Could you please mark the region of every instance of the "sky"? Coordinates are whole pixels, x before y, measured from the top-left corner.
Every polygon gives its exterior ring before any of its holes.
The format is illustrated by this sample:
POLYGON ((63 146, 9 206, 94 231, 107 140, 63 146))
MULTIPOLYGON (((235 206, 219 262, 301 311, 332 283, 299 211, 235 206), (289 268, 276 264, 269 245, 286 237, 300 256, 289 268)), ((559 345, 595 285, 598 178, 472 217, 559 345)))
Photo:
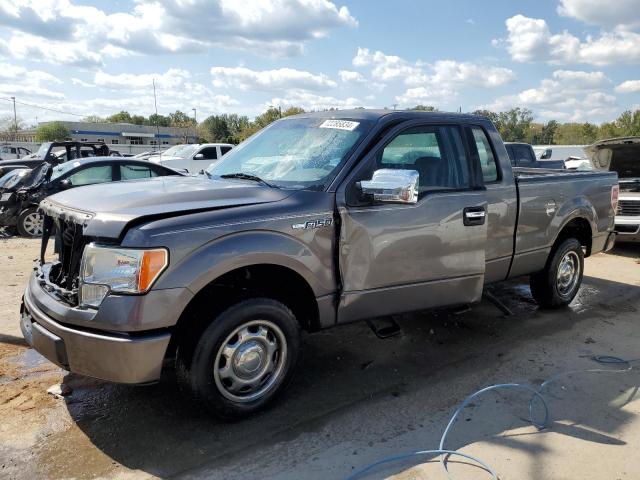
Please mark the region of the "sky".
POLYGON ((105 116, 123 110, 147 116, 154 112, 152 80, 156 80, 158 112, 164 115, 179 109, 201 121, 211 114, 238 113, 253 117, 272 105, 283 109, 293 105, 312 110, 331 108, 405 108, 421 104, 448 111, 484 109, 499 111, 517 107, 531 108, 537 121, 555 120, 599 123, 615 119, 623 110, 640 108, 640 0, 448 0, 400 0, 377 2, 366 0, 122 0, 107 2, 83 0, 1 0, 0 5, 0 118, 13 113, 10 97, 16 97, 18 116, 28 125, 47 120, 77 120, 89 115, 105 116))

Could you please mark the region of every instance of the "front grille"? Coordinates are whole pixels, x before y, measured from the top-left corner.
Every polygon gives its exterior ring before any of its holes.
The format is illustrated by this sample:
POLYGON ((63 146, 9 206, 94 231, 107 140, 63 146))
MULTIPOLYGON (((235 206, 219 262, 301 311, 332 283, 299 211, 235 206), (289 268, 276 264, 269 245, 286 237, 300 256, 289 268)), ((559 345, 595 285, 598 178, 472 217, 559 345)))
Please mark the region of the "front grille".
MULTIPOLYGON (((48 272, 48 283, 59 286, 66 299, 77 299, 77 294, 80 265, 84 247, 89 242, 87 238, 83 236, 83 226, 71 222, 54 218, 45 217, 45 223, 52 220, 53 224, 52 236, 54 237, 55 247, 54 251, 58 256, 58 261, 52 264, 48 272)), ((43 243, 48 243, 48 237, 43 235, 43 243)))
POLYGON ((640 200, 619 200, 618 204, 618 208, 616 214, 622 216, 640 216, 640 200))

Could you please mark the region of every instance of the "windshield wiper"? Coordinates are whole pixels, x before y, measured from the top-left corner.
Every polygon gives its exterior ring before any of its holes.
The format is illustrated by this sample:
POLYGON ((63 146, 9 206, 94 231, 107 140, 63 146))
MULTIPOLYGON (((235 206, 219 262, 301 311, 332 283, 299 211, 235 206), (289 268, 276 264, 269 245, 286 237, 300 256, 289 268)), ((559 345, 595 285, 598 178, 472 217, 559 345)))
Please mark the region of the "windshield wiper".
POLYGON ((262 184, 269 187, 274 188, 279 188, 279 187, 266 181, 255 175, 250 174, 246 173, 239 172, 237 173, 233 173, 220 175, 220 178, 231 179, 240 179, 254 181, 262 184))

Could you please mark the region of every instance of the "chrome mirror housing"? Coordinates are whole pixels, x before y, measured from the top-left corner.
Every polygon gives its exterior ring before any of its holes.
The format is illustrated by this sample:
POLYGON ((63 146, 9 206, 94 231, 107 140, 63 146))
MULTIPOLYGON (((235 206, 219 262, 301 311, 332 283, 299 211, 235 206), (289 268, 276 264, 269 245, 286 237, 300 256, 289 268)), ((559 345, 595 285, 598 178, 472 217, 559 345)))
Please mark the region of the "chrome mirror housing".
POLYGON ((371 180, 358 182, 363 194, 372 196, 374 201, 385 203, 396 203, 413 204, 417 203, 418 197, 418 189, 419 173, 414 170, 390 169, 379 169, 374 172, 371 180))

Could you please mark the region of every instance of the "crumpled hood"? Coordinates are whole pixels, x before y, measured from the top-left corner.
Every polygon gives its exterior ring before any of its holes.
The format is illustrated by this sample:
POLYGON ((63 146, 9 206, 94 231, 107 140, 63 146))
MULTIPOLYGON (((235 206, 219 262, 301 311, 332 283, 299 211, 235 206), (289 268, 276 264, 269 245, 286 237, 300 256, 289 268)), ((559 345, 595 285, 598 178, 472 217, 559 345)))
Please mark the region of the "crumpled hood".
POLYGON ((85 235, 113 238, 118 238, 130 222, 146 217, 157 218, 178 214, 279 201, 287 197, 291 192, 238 180, 211 180, 204 177, 174 176, 135 181, 118 182, 74 188, 47 198, 40 203, 40 207, 46 214, 58 218, 71 220, 85 225, 84 231, 85 235))

